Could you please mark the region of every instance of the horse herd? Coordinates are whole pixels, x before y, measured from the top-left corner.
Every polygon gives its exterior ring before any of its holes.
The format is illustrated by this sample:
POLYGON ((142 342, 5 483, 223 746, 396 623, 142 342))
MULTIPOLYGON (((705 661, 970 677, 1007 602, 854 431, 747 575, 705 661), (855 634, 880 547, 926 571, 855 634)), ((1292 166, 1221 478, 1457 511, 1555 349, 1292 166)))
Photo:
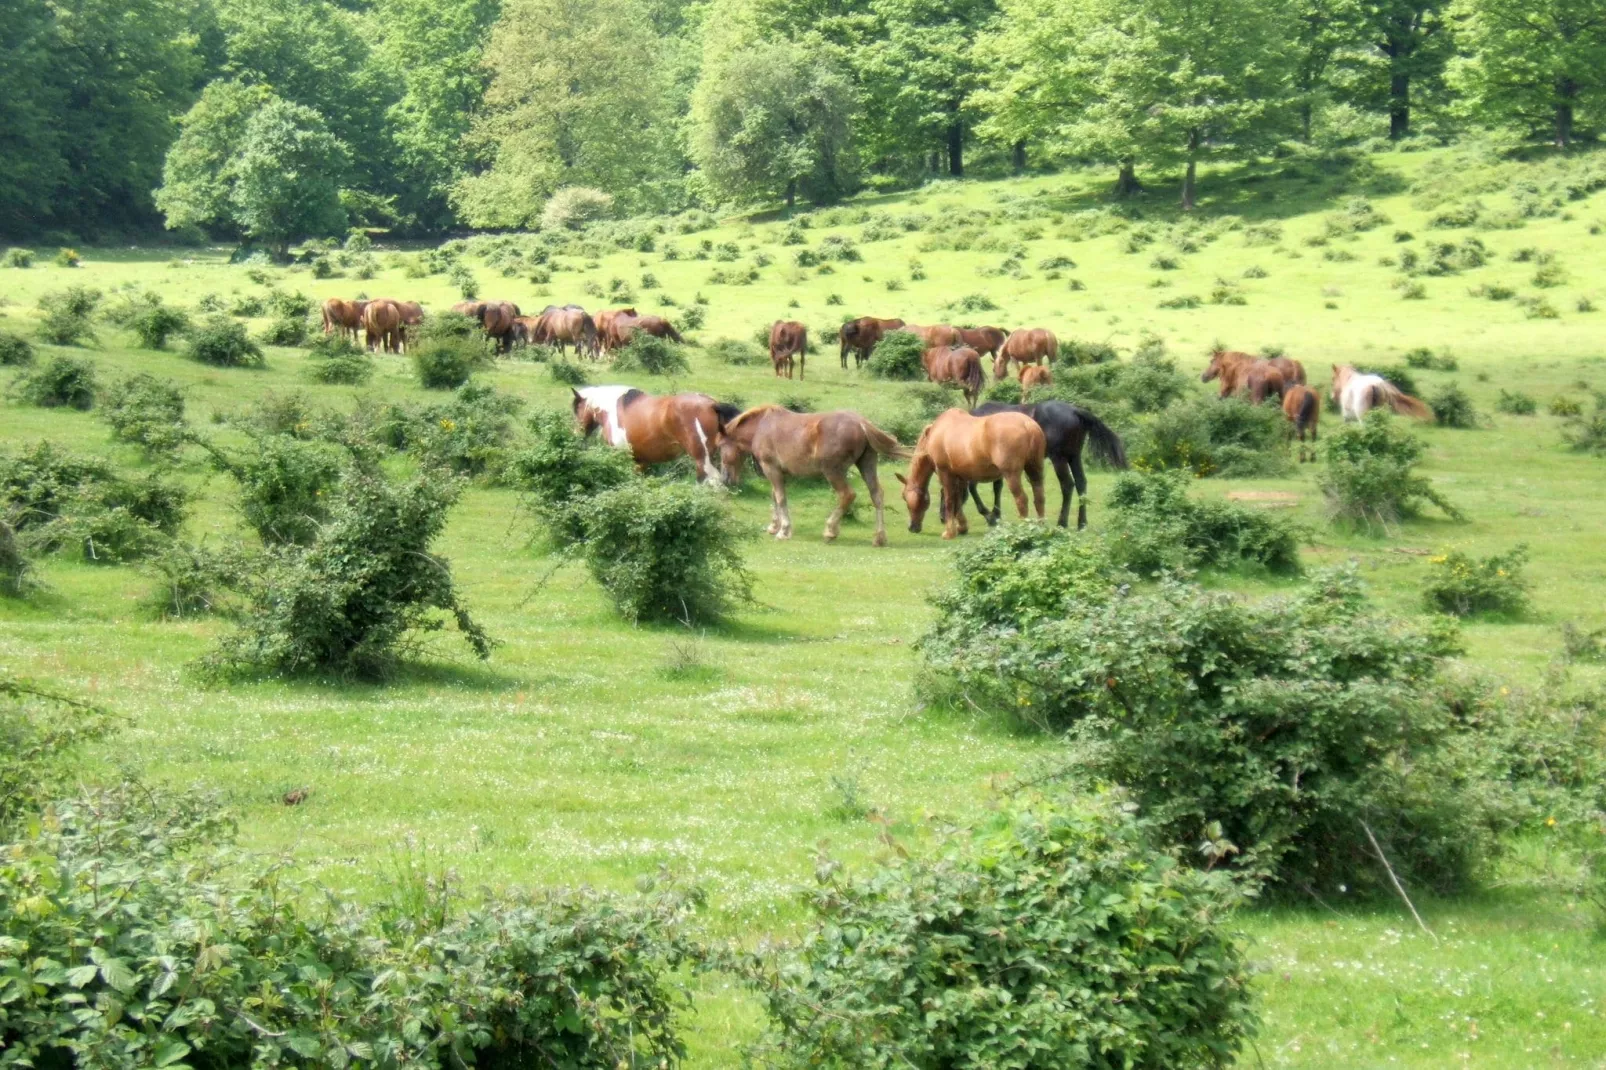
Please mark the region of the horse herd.
MULTIPOLYGON (((594 317, 579 305, 548 306, 537 316, 525 316, 517 304, 507 301, 464 301, 452 306, 452 311, 475 321, 483 333, 496 344, 500 353, 510 352, 515 345, 549 345, 558 347, 563 356, 572 345, 578 355, 594 359, 628 344, 638 332, 680 342, 683 338, 669 321, 659 316, 642 316, 633 308, 606 310, 594 317)), ((385 298, 348 300, 330 297, 322 305, 322 326, 324 334, 340 333, 356 342, 360 331, 369 350, 399 353, 406 351, 408 330, 422 323, 424 311, 419 303, 385 298)))

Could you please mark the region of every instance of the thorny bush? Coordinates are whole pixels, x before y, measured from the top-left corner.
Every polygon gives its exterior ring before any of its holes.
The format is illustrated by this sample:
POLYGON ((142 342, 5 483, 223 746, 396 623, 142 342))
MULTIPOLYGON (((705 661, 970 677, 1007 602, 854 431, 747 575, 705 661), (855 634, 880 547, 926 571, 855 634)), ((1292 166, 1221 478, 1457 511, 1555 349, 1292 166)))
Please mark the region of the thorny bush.
POLYGON ((190 441, 192 434, 185 418, 185 401, 178 383, 146 373, 138 374, 116 381, 106 389, 100 411, 101 418, 110 426, 113 440, 139 446, 148 459, 171 457, 190 441))
POLYGON ((1426 449, 1422 442, 1385 411, 1373 409, 1361 422, 1342 426, 1325 439, 1325 466, 1316 479, 1327 501, 1329 514, 1335 522, 1359 528, 1381 528, 1419 514, 1424 505, 1432 504, 1453 520, 1463 520, 1462 513, 1434 488, 1430 480, 1415 471, 1426 449))
POLYGON ((1127 473, 1119 475, 1107 499, 1115 514, 1107 535, 1110 554, 1116 562, 1142 576, 1165 570, 1176 571, 1208 567, 1227 570, 1252 569, 1288 574, 1300 571, 1298 548, 1300 530, 1280 516, 1219 498, 1194 497, 1187 493, 1191 478, 1183 473, 1127 473))
POLYGON ((1429 610, 1465 617, 1479 612, 1514 617, 1528 609, 1531 584, 1522 573, 1528 559, 1527 545, 1520 544, 1505 553, 1476 559, 1459 550, 1450 550, 1429 559, 1429 569, 1423 585, 1424 602, 1429 610))

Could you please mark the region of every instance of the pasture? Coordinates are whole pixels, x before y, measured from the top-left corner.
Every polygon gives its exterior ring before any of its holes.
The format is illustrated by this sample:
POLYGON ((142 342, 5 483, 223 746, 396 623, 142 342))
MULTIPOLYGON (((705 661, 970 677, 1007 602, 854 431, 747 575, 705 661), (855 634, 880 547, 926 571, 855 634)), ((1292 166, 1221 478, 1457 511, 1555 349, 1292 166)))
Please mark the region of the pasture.
MULTIPOLYGON (((407 854, 455 868, 470 887, 588 882, 623 889, 663 867, 706 888, 709 930, 754 941, 794 930, 820 845, 851 864, 884 850, 884 836, 918 843, 929 820, 985 807, 991 782, 1051 764, 1057 744, 957 710, 922 708, 913 696, 913 654, 950 551, 934 521, 912 536, 896 493, 888 492, 888 547, 872 549, 867 497, 832 546, 818 538, 832 499, 823 483, 791 483, 792 541, 763 538, 769 495, 755 477, 729 503, 757 538, 745 548, 757 601, 717 629, 632 627, 618 620, 584 569, 543 555, 513 491, 475 486, 462 498, 441 543, 472 612, 502 644, 483 666, 450 645, 383 686, 279 682, 203 686, 186 668, 224 628, 218 621, 155 623, 137 606, 152 582, 139 570, 49 557, 39 570, 49 589, 25 601, 0 599, 0 664, 126 712, 130 727, 96 757, 159 781, 215 787, 238 807, 249 846, 287 854, 336 887, 376 888, 407 854), (307 802, 287 808, 280 798, 305 786, 307 802)), ((807 215, 804 248, 845 237, 860 257, 798 267, 783 218, 730 219, 692 233, 658 235, 651 252, 607 246, 556 258, 545 283, 464 253, 483 298, 604 308, 627 303, 679 323, 690 306, 706 310, 683 375, 626 380, 655 394, 690 388, 749 404, 777 400, 889 419, 907 406, 904 386, 840 368, 834 339, 819 334, 848 315, 1051 328, 1063 339, 1109 342, 1128 353, 1150 333, 1196 378, 1214 342, 1252 352, 1279 345, 1325 387, 1331 363, 1396 364, 1417 346, 1455 355, 1457 371, 1414 371, 1425 395, 1456 381, 1483 417, 1476 428, 1414 427, 1431 448, 1424 470, 1469 520, 1411 520, 1381 537, 1341 533, 1326 524, 1311 464, 1277 480, 1198 480, 1194 491, 1287 507, 1311 528, 1307 565, 1357 560, 1374 596, 1392 613, 1418 613, 1427 555, 1452 547, 1482 556, 1529 544, 1534 610, 1521 620, 1468 623, 1465 660, 1517 687, 1534 684, 1560 652, 1560 624, 1606 625, 1606 460, 1567 449, 1548 402, 1606 389, 1605 313, 1580 310, 1606 301, 1606 191, 1545 203, 1562 165, 1494 163, 1466 149, 1365 157, 1349 168, 1294 161, 1204 176, 1198 216, 1178 229, 1168 189, 1149 194, 1131 220, 1100 211, 1109 177, 1098 171, 930 186, 807 215), (749 340, 776 318, 806 323, 812 343, 800 380, 716 361, 705 347, 722 338, 749 340), (1474 237, 1485 247, 1484 264, 1416 279, 1419 299, 1394 286, 1402 253, 1474 237), (1325 221, 1362 195, 1389 222, 1329 235, 1325 221), (1434 217, 1476 199, 1486 226, 1434 226, 1434 217), (1495 411, 1501 390, 1531 394, 1539 412, 1521 417, 1495 411), (1536 286, 1540 253, 1559 269, 1536 286)), ((1586 911, 1570 898, 1545 842, 1516 843, 1488 892, 1458 901, 1417 901, 1434 937, 1421 933, 1397 901, 1317 903, 1243 912, 1265 1016, 1255 1058, 1266 1066, 1606 1066, 1606 969, 1586 911)), ((30 335, 38 296, 71 285, 150 289, 182 307, 279 288, 323 297, 385 294, 443 310, 462 296, 444 274, 409 279, 402 266, 417 251, 378 249, 375 277, 315 279, 306 268, 230 265, 227 249, 85 249, 82 266, 0 269, 0 329, 30 335)), ((306 393, 318 406, 348 407, 361 398, 425 400, 408 360, 385 355, 367 387, 314 385, 304 350, 269 347, 266 370, 208 368, 102 325, 86 350, 104 381, 142 370, 183 383, 194 422, 227 443, 238 436, 221 418, 270 394, 306 393)), ((4 404, 0 447, 47 439, 138 469, 138 452, 113 444, 97 414, 4 404)), ((691 1023, 692 1066, 737 1066, 759 1016, 745 995, 708 982, 691 1023)), ((223 544, 243 538, 229 483, 190 450, 179 472, 200 493, 187 534, 223 544)), ((481 377, 534 408, 568 408, 569 388, 517 353, 481 377)), ((1206 575, 1207 582, 1254 595, 1294 582, 1206 575)), ((1109 472, 1091 469, 1090 527, 1100 527, 1109 472)), ((592 383, 617 381, 593 364, 592 383)))

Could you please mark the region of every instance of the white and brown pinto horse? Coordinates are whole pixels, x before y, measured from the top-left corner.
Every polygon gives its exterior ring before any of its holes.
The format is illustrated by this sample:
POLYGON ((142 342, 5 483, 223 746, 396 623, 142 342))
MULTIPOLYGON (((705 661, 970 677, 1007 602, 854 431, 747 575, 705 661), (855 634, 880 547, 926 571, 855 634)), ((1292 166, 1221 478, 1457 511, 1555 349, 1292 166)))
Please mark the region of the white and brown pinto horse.
POLYGON ((740 483, 744 458, 750 454, 772 487, 772 519, 767 531, 778 539, 789 539, 793 531, 784 484, 787 476, 824 477, 837 494, 837 505, 827 520, 823 538, 828 542, 837 539, 842 518, 857 497, 847 480, 847 470, 856 465, 869 491, 876 515, 872 546, 885 547, 884 501, 877 468, 877 457, 908 457, 908 452, 890 435, 853 411, 839 411, 816 414, 798 414, 776 405, 760 405, 726 423, 720 443, 720 455, 726 483, 732 487, 740 483))
POLYGON ((1397 413, 1424 420, 1433 419, 1433 412, 1428 405, 1403 391, 1380 375, 1359 372, 1351 365, 1332 365, 1331 398, 1339 403, 1345 421, 1359 420, 1373 407, 1386 407, 1397 413))
POLYGON ((573 411, 580 431, 587 436, 596 431, 606 444, 631 451, 638 468, 664 463, 685 455, 694 461, 699 482, 712 482, 718 477, 713 455, 724 426, 740 413, 737 407, 696 392, 657 397, 628 386, 599 386, 574 389, 573 411))

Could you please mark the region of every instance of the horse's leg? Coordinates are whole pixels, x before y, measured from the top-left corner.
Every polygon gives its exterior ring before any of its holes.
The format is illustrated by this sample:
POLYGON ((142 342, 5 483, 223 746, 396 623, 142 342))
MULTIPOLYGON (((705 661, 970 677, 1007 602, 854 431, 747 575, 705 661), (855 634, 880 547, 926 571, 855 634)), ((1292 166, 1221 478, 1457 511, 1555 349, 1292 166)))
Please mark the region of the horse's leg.
POLYGON ((800 382, 804 380, 806 367, 806 352, 798 354, 798 378, 800 382))
POLYGON ((945 521, 943 539, 952 539, 963 533, 963 508, 964 492, 961 479, 944 472, 939 473, 943 488, 943 493, 948 505, 945 521))
POLYGON ((969 494, 975 505, 978 513, 991 527, 996 523, 996 519, 990 515, 979 493, 979 484, 975 482, 968 482, 969 494))
MULTIPOLYGON (((1017 470, 1006 474, 1005 479, 1017 507, 1018 515, 1022 520, 1028 517, 1028 504, 1021 478, 1021 472, 1017 470)), ((1040 471, 1037 492, 1040 499, 1041 495, 1040 482, 1040 471)), ((1041 508, 1041 500, 1039 501, 1039 508, 1041 508)))
POLYGON ((988 518, 989 526, 996 526, 1001 519, 1001 498, 1003 486, 1003 480, 995 480, 992 485, 993 499, 993 505, 988 518))
POLYGON ((779 540, 791 539, 791 523, 785 489, 785 475, 778 463, 765 467, 765 473, 771 482, 774 519, 772 534, 779 540))
POLYGON ((841 520, 856 499, 856 495, 848 482, 845 469, 826 469, 823 474, 837 495, 836 507, 827 519, 823 537, 826 542, 834 541, 839 536, 841 520))
MULTIPOLYGON (((1062 494, 1062 500, 1057 522, 1057 526, 1063 528, 1068 526, 1069 507, 1075 490, 1072 474, 1065 457, 1056 455, 1051 462, 1062 494)), ((1085 525, 1085 503, 1079 515, 1079 528, 1085 525)))
POLYGON ((884 515, 884 498, 878 475, 877 456, 873 449, 867 449, 857 462, 857 466, 869 492, 875 513, 875 532, 872 542, 873 547, 884 547, 887 543, 884 515))
POLYGON ((1042 461, 1039 460, 1026 466, 1025 471, 1032 488, 1032 497, 1037 519, 1041 520, 1045 519, 1045 487, 1044 483, 1042 461))
POLYGON ((771 520, 766 529, 766 534, 775 535, 780 529, 780 512, 779 497, 776 490, 776 483, 762 462, 755 456, 754 461, 760 472, 771 484, 771 520))

